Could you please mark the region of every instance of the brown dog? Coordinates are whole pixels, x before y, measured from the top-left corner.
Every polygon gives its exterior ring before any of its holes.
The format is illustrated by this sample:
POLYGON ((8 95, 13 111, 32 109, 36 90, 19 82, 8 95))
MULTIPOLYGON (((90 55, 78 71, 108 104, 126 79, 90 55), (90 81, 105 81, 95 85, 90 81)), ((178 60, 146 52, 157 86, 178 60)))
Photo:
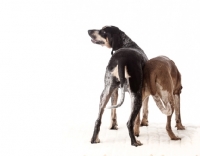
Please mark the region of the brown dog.
MULTIPOLYGON (((160 56, 149 60, 145 65, 143 72, 144 77, 143 82, 143 92, 142 90, 143 101, 148 97, 149 97, 151 94, 158 107, 164 114, 168 115, 167 118, 167 122, 166 129, 170 138, 173 140, 179 140, 180 138, 175 136, 171 128, 171 118, 174 110, 175 108, 176 122, 176 126, 178 130, 184 130, 185 128, 182 124, 181 120, 180 109, 180 95, 182 87, 181 82, 181 75, 178 70, 174 62, 165 56, 160 56), (164 109, 162 102, 164 103, 165 107, 164 109), (170 108, 169 106, 171 106, 171 110, 170 108)), ((135 135, 139 135, 139 124, 136 124, 140 122, 139 115, 140 117, 139 113, 135 123, 135 135)))

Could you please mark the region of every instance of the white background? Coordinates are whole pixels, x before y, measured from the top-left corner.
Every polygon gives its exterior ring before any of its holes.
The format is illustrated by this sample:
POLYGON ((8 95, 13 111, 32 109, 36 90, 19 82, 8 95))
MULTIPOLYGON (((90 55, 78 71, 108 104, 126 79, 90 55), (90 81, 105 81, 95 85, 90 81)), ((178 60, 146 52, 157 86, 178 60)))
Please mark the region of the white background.
MULTIPOLYGON (((99 29, 106 25, 113 25, 118 27, 123 31, 144 50, 149 58, 155 57, 159 55, 165 55, 171 58, 177 65, 182 75, 182 80, 183 88, 181 96, 181 111, 183 124, 186 123, 200 124, 199 117, 200 108, 199 104, 199 81, 200 77, 199 70, 200 63, 199 59, 200 45, 200 1, 195 0, 165 1, 156 0, 148 1, 109 1, 105 0, 97 1, 88 0, 84 1, 79 0, 67 1, 55 0, 11 1, 1 0, 0 3, 0 155, 43 155, 67 155, 64 150, 71 147, 65 144, 65 133, 70 123, 77 124, 85 122, 93 124, 97 116, 99 100, 99 98, 104 86, 103 80, 106 66, 110 57, 111 49, 92 44, 87 32, 88 29, 99 29)), ((149 122, 166 122, 166 118, 156 107, 154 102, 150 98, 149 117, 149 122)), ((125 123, 128 119, 130 103, 129 96, 130 95, 126 94, 126 99, 122 107, 118 109, 118 119, 125 123)), ((106 110, 103 122, 109 121, 110 111, 106 110)))

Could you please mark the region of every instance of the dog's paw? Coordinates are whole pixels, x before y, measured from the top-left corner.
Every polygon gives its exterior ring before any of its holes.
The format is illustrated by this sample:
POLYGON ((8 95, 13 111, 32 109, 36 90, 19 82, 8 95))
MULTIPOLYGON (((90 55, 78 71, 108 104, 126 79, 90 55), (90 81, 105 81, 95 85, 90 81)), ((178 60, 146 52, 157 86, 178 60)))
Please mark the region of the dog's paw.
POLYGON ((92 137, 91 142, 91 144, 98 143, 100 143, 100 139, 99 138, 93 139, 92 137))
POLYGON ((116 125, 112 125, 111 127, 110 125, 110 130, 118 130, 118 126, 116 125))
POLYGON ((148 126, 148 121, 146 120, 142 120, 141 124, 139 125, 142 126, 148 126))
POLYGON ((134 132, 134 135, 137 137, 139 137, 139 132, 134 132))
POLYGON ((135 125, 134 128, 134 135, 138 137, 139 137, 139 132, 140 134, 139 128, 140 127, 135 125))
POLYGON ((177 127, 177 130, 185 130, 185 127, 183 126, 181 127, 177 127))
POLYGON ((176 136, 172 138, 170 139, 172 140, 181 140, 181 138, 176 136))
POLYGON ((144 145, 138 140, 136 140, 136 142, 131 144, 131 145, 136 147, 139 146, 144 145))
POLYGON ((118 130, 118 125, 116 120, 111 120, 110 130, 118 130))
POLYGON ((177 128, 177 130, 185 130, 185 126, 184 126, 181 124, 176 124, 175 128, 176 126, 177 128))

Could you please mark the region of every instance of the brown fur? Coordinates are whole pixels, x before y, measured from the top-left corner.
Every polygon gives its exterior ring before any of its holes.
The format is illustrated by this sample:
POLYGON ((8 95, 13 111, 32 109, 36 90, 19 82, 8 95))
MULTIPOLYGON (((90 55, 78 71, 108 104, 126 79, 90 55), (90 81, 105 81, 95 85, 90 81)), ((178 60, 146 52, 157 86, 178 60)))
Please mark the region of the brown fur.
POLYGON ((181 84, 181 76, 174 62, 168 58, 164 56, 160 56, 152 59, 147 62, 145 67, 144 70, 144 75, 146 82, 145 81, 143 82, 149 84, 149 90, 151 95, 155 95, 157 91, 156 83, 160 84, 162 85, 162 89, 172 93, 175 94, 180 94, 181 92, 182 87, 181 84))
MULTIPOLYGON (((167 116, 167 122, 166 129, 168 133, 168 134, 172 140, 179 140, 180 138, 175 136, 171 128, 171 118, 174 110, 175 108, 176 120, 176 127, 181 130, 185 129, 181 122, 180 109, 180 95, 182 87, 181 82, 181 75, 176 66, 174 62, 165 56, 160 56, 149 60, 145 65, 143 72, 144 79, 143 84, 143 105, 145 105, 144 100, 151 95, 152 95, 156 103, 160 102, 161 99, 164 104, 166 108, 168 103, 170 103, 172 111, 171 115, 167 116)), ((139 135, 139 128, 138 124, 135 123, 135 135, 139 135)), ((140 114, 138 114, 138 118, 135 120, 140 120, 140 114)), ((148 113, 148 109, 147 112, 145 113, 148 113)), ((134 121, 137 122, 139 121, 134 121)))

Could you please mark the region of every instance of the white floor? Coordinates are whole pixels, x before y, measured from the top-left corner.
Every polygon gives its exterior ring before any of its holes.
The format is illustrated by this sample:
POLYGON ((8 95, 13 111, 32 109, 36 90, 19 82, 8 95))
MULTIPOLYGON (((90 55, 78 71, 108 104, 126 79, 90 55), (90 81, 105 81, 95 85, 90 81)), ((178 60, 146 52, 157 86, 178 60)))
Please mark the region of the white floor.
POLYGON ((83 123, 78 125, 74 123, 69 124, 67 132, 65 138, 68 145, 68 149, 71 154, 69 155, 78 156, 130 156, 134 155, 139 156, 200 156, 200 125, 184 124, 187 130, 178 130, 174 127, 175 123, 172 123, 173 131, 177 136, 181 137, 181 141, 174 141, 170 140, 166 132, 165 127, 165 123, 152 123, 150 122, 148 127, 141 127, 140 131, 140 135, 137 139, 141 141, 143 145, 139 147, 135 147, 130 145, 130 140, 127 129, 125 123, 119 123, 119 130, 109 130, 109 122, 105 120, 102 124, 99 136, 101 141, 99 144, 91 144, 90 141, 93 132, 93 128, 94 124, 88 123, 83 123))

